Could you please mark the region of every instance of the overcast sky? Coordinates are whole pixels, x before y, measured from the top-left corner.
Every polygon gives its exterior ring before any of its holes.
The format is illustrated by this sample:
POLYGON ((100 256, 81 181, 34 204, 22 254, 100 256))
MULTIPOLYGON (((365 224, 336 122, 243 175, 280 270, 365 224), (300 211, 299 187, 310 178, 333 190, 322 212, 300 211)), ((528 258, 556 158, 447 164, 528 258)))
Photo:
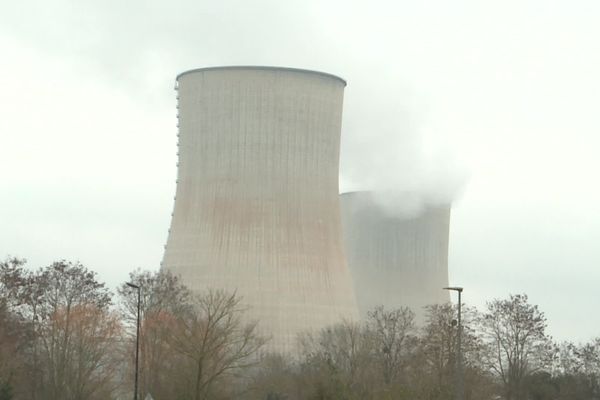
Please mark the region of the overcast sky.
POLYGON ((493 298, 524 292, 548 315, 551 333, 558 339, 586 340, 600 334, 600 191, 598 182, 600 141, 600 3, 596 1, 509 0, 401 1, 212 1, 3 1, 0 17, 0 258, 11 255, 27 258, 32 267, 44 266, 58 259, 81 260, 113 288, 135 267, 158 269, 170 221, 176 178, 176 119, 174 81, 176 74, 190 68, 223 65, 271 65, 323 70, 347 79, 342 138, 341 191, 374 188, 416 193, 416 203, 454 199, 450 243, 450 283, 465 286, 464 301, 480 307, 493 298))

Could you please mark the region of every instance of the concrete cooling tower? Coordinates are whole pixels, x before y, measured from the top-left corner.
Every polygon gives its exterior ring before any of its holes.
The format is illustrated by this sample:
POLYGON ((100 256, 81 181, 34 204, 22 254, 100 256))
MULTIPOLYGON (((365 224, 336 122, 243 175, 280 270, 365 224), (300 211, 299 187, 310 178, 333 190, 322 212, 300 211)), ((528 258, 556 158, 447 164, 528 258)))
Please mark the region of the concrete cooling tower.
POLYGON ((319 72, 273 67, 220 67, 191 70, 177 76, 179 123, 179 156, 176 198, 162 267, 180 276, 183 282, 196 291, 219 288, 237 292, 249 308, 247 318, 259 321, 259 333, 272 338, 267 350, 293 351, 298 332, 321 328, 345 318, 354 320, 359 315, 343 251, 338 192, 339 146, 345 81, 335 76, 319 72))
POLYGON ((441 288, 448 286, 448 246, 450 211, 450 206, 426 209, 421 215, 414 217, 403 217, 386 213, 377 202, 372 192, 352 192, 341 195, 341 204, 345 249, 349 267, 353 277, 359 310, 363 317, 377 305, 382 305, 387 309, 397 308, 403 306, 411 308, 417 314, 417 322, 421 322, 424 314, 423 306, 449 302, 449 293, 441 288))

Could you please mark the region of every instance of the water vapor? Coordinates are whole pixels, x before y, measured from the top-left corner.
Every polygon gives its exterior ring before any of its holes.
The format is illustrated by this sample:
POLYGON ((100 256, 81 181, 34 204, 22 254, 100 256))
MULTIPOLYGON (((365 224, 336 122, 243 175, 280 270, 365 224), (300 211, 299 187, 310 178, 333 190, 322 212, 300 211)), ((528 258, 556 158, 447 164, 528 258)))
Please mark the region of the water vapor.
POLYGON ((426 208, 451 203, 461 192, 467 180, 467 170, 458 159, 450 141, 450 137, 434 127, 436 122, 430 120, 422 99, 407 87, 388 87, 358 88, 358 93, 367 94, 368 101, 353 99, 350 91, 346 112, 347 118, 342 137, 340 191, 373 191, 375 200, 385 212, 400 216, 417 216, 426 208))

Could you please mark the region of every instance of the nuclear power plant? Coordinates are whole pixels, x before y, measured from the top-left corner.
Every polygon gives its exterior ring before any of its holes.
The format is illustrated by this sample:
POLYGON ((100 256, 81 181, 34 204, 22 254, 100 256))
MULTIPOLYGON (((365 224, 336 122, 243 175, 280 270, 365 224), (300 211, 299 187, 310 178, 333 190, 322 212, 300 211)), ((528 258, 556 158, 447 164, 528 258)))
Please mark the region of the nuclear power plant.
POLYGON ((448 250, 449 207, 430 209, 417 218, 400 218, 384 214, 368 191, 341 195, 343 218, 343 234, 338 185, 342 110, 345 81, 333 75, 307 70, 267 67, 219 67, 192 70, 180 74, 176 81, 178 105, 178 170, 175 203, 162 268, 175 274, 192 290, 221 289, 237 293, 247 307, 246 318, 258 322, 258 333, 270 338, 268 351, 294 352, 299 333, 323 328, 345 320, 355 320, 377 305, 393 308, 406 305, 418 312, 423 305, 449 301, 448 293, 440 289, 448 284, 447 258, 448 250))
POLYGON ((416 216, 404 216, 399 213, 392 213, 379 205, 376 196, 386 195, 372 192, 352 192, 341 195, 342 221, 346 254, 354 283, 355 291, 360 312, 363 317, 376 306, 383 305, 387 310, 407 306, 415 312, 418 323, 423 320, 424 306, 449 302, 449 293, 441 288, 448 286, 448 253, 450 206, 428 207, 416 216))
POLYGON ((339 157, 343 96, 346 82, 338 77, 320 72, 283 68, 261 67, 221 67, 192 70, 177 76, 179 134, 178 149, 179 161, 175 203, 162 268, 177 274, 193 291, 214 288, 235 291, 249 308, 247 314, 249 319, 258 321, 259 332, 270 337, 269 350, 286 352, 294 348, 298 333, 321 328, 348 319, 358 319, 358 312, 351 279, 343 250, 338 191, 339 157))

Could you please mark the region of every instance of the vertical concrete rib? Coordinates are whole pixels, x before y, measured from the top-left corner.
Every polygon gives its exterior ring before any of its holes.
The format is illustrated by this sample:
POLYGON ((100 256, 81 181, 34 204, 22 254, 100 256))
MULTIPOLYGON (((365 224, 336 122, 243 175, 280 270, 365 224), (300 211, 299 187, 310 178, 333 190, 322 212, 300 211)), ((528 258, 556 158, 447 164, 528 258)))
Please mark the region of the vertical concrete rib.
POLYGON ((411 308, 417 314, 417 321, 422 321, 425 305, 445 303, 449 301, 449 293, 441 288, 448 286, 448 250, 450 206, 443 206, 426 209, 421 215, 413 217, 404 217, 384 212, 377 202, 373 192, 352 192, 341 195, 342 222, 344 235, 344 244, 349 267, 353 278, 358 305, 362 316, 379 304, 389 309, 403 306, 411 308))
POLYGON ((178 76, 179 135, 179 162, 176 200, 162 267, 179 275, 193 289, 221 288, 238 293, 249 307, 248 318, 258 320, 261 333, 273 337, 268 349, 278 351, 293 350, 297 333, 311 329, 318 329, 346 318, 356 318, 358 314, 350 277, 343 252, 338 191, 339 145, 345 81, 331 75, 310 71, 263 67, 222 67, 196 70, 178 76))

